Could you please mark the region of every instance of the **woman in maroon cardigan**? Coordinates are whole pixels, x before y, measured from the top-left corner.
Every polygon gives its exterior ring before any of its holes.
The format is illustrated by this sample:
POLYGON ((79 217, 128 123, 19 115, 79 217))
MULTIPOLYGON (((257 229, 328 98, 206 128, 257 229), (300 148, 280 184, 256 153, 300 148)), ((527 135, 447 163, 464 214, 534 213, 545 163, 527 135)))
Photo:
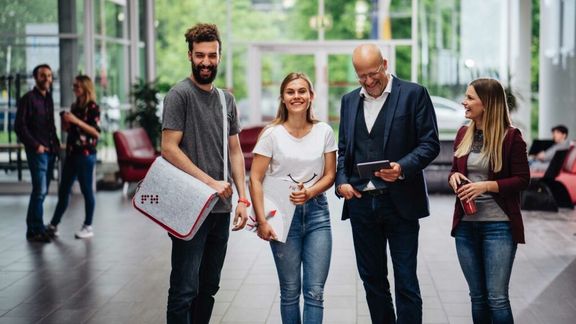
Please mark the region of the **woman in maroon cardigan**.
POLYGON ((496 79, 477 79, 468 86, 463 104, 466 118, 471 120, 470 124, 461 128, 456 136, 453 161, 449 184, 457 194, 453 221, 452 234, 456 239, 456 247, 459 261, 469 287, 472 306, 473 323, 514 323, 508 295, 508 289, 511 271, 518 243, 525 243, 523 225, 520 209, 520 192, 528 187, 529 181, 529 170, 527 158, 526 145, 519 130, 511 126, 504 89, 496 79), (477 212, 466 214, 460 201, 463 203, 475 201, 477 212))

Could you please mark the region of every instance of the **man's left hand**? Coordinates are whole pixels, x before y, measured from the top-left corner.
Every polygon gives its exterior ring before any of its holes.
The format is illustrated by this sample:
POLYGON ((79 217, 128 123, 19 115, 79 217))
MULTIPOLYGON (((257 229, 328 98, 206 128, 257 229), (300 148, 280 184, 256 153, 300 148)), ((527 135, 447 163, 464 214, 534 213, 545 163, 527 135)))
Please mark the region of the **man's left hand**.
POLYGON ((399 164, 395 162, 391 162, 390 164, 391 168, 389 169, 379 169, 381 170, 375 172, 374 174, 375 176, 380 178, 385 181, 390 182, 395 182, 402 174, 402 170, 400 164, 399 164))
POLYGON ((234 227, 233 225, 232 231, 236 231, 240 230, 244 228, 248 220, 248 216, 246 204, 240 203, 236 206, 234 221, 233 220, 234 227))

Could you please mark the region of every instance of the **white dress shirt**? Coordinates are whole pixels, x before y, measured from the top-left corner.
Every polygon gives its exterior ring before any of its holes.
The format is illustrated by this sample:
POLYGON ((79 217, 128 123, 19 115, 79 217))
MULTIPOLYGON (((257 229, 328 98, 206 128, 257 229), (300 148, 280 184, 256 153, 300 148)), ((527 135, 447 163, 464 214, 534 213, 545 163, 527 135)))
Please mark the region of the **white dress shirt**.
POLYGON ((388 81, 387 85, 383 92, 379 97, 375 98, 368 94, 364 87, 361 88, 360 94, 363 99, 364 114, 366 126, 369 133, 370 133, 377 118, 389 95, 391 91, 393 79, 392 75, 387 73, 388 81))

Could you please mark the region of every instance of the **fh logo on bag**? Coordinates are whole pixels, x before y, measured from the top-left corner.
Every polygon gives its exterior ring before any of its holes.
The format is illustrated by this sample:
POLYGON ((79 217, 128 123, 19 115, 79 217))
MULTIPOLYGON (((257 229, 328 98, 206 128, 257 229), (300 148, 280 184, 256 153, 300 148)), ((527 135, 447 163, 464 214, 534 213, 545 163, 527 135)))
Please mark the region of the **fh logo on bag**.
POLYGON ((159 195, 148 194, 144 194, 140 196, 141 204, 145 204, 147 202, 150 204, 158 204, 159 202, 159 195))

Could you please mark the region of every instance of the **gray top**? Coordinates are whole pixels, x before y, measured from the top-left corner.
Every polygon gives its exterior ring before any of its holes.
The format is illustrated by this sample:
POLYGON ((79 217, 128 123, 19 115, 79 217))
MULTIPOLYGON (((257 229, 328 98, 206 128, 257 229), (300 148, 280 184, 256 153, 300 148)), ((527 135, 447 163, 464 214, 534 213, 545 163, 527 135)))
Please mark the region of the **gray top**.
MULTIPOLYGON (((477 208, 477 213, 473 215, 464 215, 462 221, 509 221, 508 217, 489 193, 484 193, 476 198, 475 200, 477 208)), ((470 152, 467 163, 468 175, 467 177, 473 182, 484 181, 488 180, 489 167, 487 162, 481 153, 470 152)))
MULTIPOLYGON (((186 78, 171 88, 164 99, 163 122, 163 129, 183 131, 183 136, 180 147, 190 160, 199 168, 216 180, 223 180, 223 157, 222 110, 217 90, 214 88, 208 92, 197 87, 190 79, 186 78)), ((236 104, 232 95, 225 91, 228 117, 228 136, 237 135, 240 131, 236 104)), ((226 201, 219 201, 212 211, 224 213, 232 210, 231 198, 226 201)), ((228 161, 228 169, 231 170, 230 161, 228 161)), ((227 180, 232 183, 230 176, 227 180)))

